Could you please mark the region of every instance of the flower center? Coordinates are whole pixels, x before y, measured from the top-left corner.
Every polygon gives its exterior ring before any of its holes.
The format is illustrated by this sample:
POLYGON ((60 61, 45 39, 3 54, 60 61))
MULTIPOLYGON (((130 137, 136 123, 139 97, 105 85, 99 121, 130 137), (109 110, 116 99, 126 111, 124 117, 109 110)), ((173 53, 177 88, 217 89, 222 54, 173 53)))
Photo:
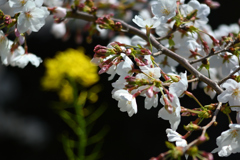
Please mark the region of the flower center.
POLYGON ((32 14, 31 16, 30 12, 25 12, 25 15, 27 19, 32 18, 32 14))
POLYGON ((22 6, 24 6, 26 2, 26 0, 21 0, 20 2, 22 6))
POLYGON ((0 43, 1 43, 5 41, 5 37, 4 36, 0 36, 0 43))
POLYGON ((169 8, 165 7, 167 6, 162 6, 162 8, 161 13, 166 16, 170 14, 170 12, 169 8))
POLYGON ((240 92, 239 88, 237 88, 233 90, 232 96, 235 98, 239 98, 240 96, 239 94, 240 92))
POLYGON ((236 138, 238 135, 237 130, 233 130, 232 132, 231 130, 232 138, 236 138))

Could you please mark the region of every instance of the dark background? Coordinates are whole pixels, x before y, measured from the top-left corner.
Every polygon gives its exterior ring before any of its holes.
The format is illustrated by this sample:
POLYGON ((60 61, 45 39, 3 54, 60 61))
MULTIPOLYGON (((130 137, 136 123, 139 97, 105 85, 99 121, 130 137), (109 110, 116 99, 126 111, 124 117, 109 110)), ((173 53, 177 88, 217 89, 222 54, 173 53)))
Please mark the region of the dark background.
MULTIPOLYGON (((40 84, 40 78, 43 76, 45 69, 41 63, 40 67, 36 68, 30 65, 23 69, 0 66, 0 159, 3 160, 66 160, 67 158, 64 153, 60 139, 60 135, 65 132, 72 132, 69 128, 51 107, 50 102, 58 99, 55 93, 42 91, 40 84)), ((132 160, 134 159, 145 160, 166 151, 165 142, 167 139, 165 130, 170 127, 168 122, 158 118, 158 112, 161 107, 160 105, 156 108, 149 110, 144 109, 144 99, 139 98, 137 102, 138 104, 138 113, 130 118, 126 113, 120 112, 116 101, 111 98, 111 82, 107 81, 108 75, 103 74, 99 83, 103 85, 103 91, 99 94, 100 98, 98 104, 94 107, 99 107, 100 104, 105 102, 108 104, 108 108, 95 126, 96 131, 104 126, 109 126, 110 130, 104 140, 104 144, 102 150, 102 160, 132 160)), ((29 51, 34 53, 43 59, 49 57, 53 57, 57 51, 63 51, 69 48, 76 48, 82 46, 86 49, 86 54, 93 55, 93 47, 98 44, 107 45, 108 40, 103 40, 95 37, 92 44, 87 44, 84 40, 81 45, 75 43, 73 34, 67 42, 62 42, 62 40, 56 40, 49 32, 49 26, 45 26, 40 32, 31 34, 28 39, 29 51)), ((233 0, 229 1, 223 0, 219 0, 222 6, 216 10, 212 10, 209 19, 209 23, 215 30, 219 24, 228 24, 237 23, 240 14, 239 9, 240 0, 233 0)), ((221 112, 216 120, 221 121, 218 126, 212 127, 207 131, 211 139, 205 143, 199 146, 199 148, 210 152, 216 147, 216 142, 215 138, 221 134, 221 132, 228 129, 228 119, 221 112)), ((199 99, 202 104, 208 104, 212 101, 200 90, 192 91, 199 99)), ((191 108, 198 106, 193 100, 185 96, 181 101, 181 105, 191 108)), ((178 132, 182 134, 186 133, 181 126, 187 125, 190 119, 195 120, 188 117, 183 117, 179 126, 178 132)), ((215 154, 215 159, 240 159, 240 154, 234 154, 226 158, 220 158, 215 154)), ((197 132, 187 140, 189 142, 199 136, 200 132, 197 132)), ((85 38, 87 33, 82 34, 85 38)), ((216 102, 215 98, 212 102, 216 102)))

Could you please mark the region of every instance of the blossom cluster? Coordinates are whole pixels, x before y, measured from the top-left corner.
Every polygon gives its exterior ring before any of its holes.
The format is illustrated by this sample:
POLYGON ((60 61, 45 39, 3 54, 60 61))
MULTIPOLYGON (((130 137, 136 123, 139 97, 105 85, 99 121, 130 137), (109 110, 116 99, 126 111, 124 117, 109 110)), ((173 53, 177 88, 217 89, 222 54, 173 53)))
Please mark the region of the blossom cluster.
MULTIPOLYGON (((90 0, 80 1, 80 0, 64 2, 60 0, 45 1, 41 0, 0 0, 0 5, 7 5, 13 13, 9 15, 0 11, 0 18, 3 22, 0 27, 9 29, 5 33, 0 30, 0 54, 3 65, 17 66, 23 68, 30 62, 37 67, 43 60, 27 51, 26 35, 32 32, 37 32, 45 25, 47 17, 52 14, 55 22, 52 27, 52 33, 58 38, 67 37, 66 25, 72 18, 81 19, 93 22, 87 25, 89 33, 86 41, 91 42, 91 37, 96 33, 103 37, 109 36, 112 40, 107 46, 97 45, 94 49, 95 53, 92 62, 100 67, 99 74, 106 73, 110 75, 109 80, 117 79, 113 84, 112 97, 118 101, 119 111, 126 112, 130 117, 138 113, 137 97, 145 97, 144 106, 148 111, 153 107, 163 106, 159 109, 158 117, 170 122, 170 127, 166 131, 169 142, 176 142, 176 146, 168 145, 177 154, 169 155, 176 159, 183 155, 211 159, 211 153, 193 151, 195 146, 188 144, 186 140, 191 133, 196 130, 202 130, 202 134, 196 143, 207 139, 205 135, 206 129, 216 121, 218 110, 220 110, 229 117, 230 111, 237 112, 236 125, 230 120, 229 129, 216 139, 218 147, 211 152, 218 152, 218 156, 228 156, 232 153, 240 152, 239 140, 240 106, 240 38, 240 28, 238 24, 222 25, 216 30, 212 30, 208 24, 208 17, 211 9, 219 7, 220 3, 210 0, 205 0, 203 4, 196 0, 191 0, 187 3, 183 0, 152 0, 148 5, 142 5, 146 1, 130 1, 104 0, 94 1, 90 0), (218 93, 217 102, 203 106, 193 94, 188 91, 189 85, 193 91, 199 85, 212 100, 218 93), (178 128, 181 120, 181 116, 197 116, 196 121, 190 123, 184 127, 188 132, 183 136, 177 133, 178 128), (185 95, 193 99, 200 105, 195 108, 187 108, 181 105, 179 99, 185 95), (131 38, 122 34, 114 37, 106 29, 119 32, 136 33, 131 38), (123 21, 114 19, 114 14, 126 21, 131 20, 139 29, 124 23, 123 21), (199 123, 208 118, 213 118, 209 125, 201 127, 199 123), (14 41, 7 39, 11 28, 16 36, 14 41), (178 73, 176 68, 180 65, 186 68, 185 72, 178 73), (140 10, 138 14, 133 16, 133 12, 128 12, 132 9, 140 10), (67 8, 62 6, 72 6, 67 8)), ((57 89, 62 82, 63 76, 69 75, 74 77, 85 84, 97 81, 98 77, 93 73, 96 69, 92 65, 81 61, 86 58, 72 50, 67 58, 60 53, 58 60, 46 60, 46 66, 50 69, 48 74, 53 76, 46 76, 43 82, 45 86, 57 89), (63 68, 75 64, 83 64, 87 69, 82 70, 75 66, 73 70, 63 68), (87 73, 88 66, 94 69, 87 73), (57 67, 59 62, 65 65, 57 67)), ((78 27, 76 36, 77 41, 81 43, 81 34, 78 27)), ((174 152, 166 152, 169 154, 174 152)))

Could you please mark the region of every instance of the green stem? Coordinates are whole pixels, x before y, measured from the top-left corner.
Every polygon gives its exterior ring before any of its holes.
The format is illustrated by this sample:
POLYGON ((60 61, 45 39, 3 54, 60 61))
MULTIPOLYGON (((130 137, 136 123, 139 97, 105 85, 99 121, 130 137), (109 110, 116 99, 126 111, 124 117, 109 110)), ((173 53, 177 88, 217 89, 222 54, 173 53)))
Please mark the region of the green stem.
POLYGON ((229 114, 226 114, 228 118, 230 124, 234 124, 233 123, 229 114))
POLYGON ((87 137, 86 126, 86 122, 84 116, 84 112, 83 110, 87 94, 87 92, 86 91, 82 91, 80 94, 79 99, 74 100, 76 101, 76 102, 74 106, 76 114, 76 120, 78 124, 79 125, 77 131, 78 129, 78 135, 79 139, 78 146, 78 156, 79 160, 84 160, 85 158, 85 150, 87 143, 87 137))
POLYGON ((191 93, 187 91, 185 91, 185 94, 191 98, 192 98, 198 103, 200 107, 204 110, 204 107, 202 105, 195 96, 191 93), (187 94, 190 93, 192 95, 187 94), (189 93, 186 93, 187 92, 189 93))
POLYGON ((87 136, 86 127, 86 123, 84 115, 84 106, 86 101, 87 95, 87 91, 83 91, 79 94, 78 95, 79 90, 78 89, 75 80, 70 77, 68 77, 68 79, 73 89, 73 93, 74 99, 73 106, 75 110, 76 117, 76 121, 78 125, 77 130, 76 128, 78 138, 77 147, 77 160, 84 160, 85 158, 85 150, 87 143, 87 136))

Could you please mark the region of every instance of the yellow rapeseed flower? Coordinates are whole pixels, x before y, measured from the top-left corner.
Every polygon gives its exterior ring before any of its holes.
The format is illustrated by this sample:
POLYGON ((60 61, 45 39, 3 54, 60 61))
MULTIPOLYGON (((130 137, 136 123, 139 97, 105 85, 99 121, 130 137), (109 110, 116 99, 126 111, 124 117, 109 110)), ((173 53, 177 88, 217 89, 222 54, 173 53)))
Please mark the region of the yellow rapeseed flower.
MULTIPOLYGON (((83 49, 76 50, 74 49, 69 49, 65 51, 57 53, 55 57, 50 59, 45 59, 44 64, 46 67, 46 71, 45 75, 42 80, 42 86, 46 89, 51 90, 56 90, 61 91, 59 93, 61 96, 59 97, 64 97, 64 93, 69 93, 71 89, 68 86, 66 82, 66 76, 70 77, 80 84, 85 87, 91 86, 99 80, 99 77, 97 73, 97 66, 90 62, 91 59, 87 56, 84 53, 83 49), (62 91, 59 90, 69 88, 65 91, 62 90, 62 91)), ((70 98, 66 95, 65 94, 66 100, 70 98)))

